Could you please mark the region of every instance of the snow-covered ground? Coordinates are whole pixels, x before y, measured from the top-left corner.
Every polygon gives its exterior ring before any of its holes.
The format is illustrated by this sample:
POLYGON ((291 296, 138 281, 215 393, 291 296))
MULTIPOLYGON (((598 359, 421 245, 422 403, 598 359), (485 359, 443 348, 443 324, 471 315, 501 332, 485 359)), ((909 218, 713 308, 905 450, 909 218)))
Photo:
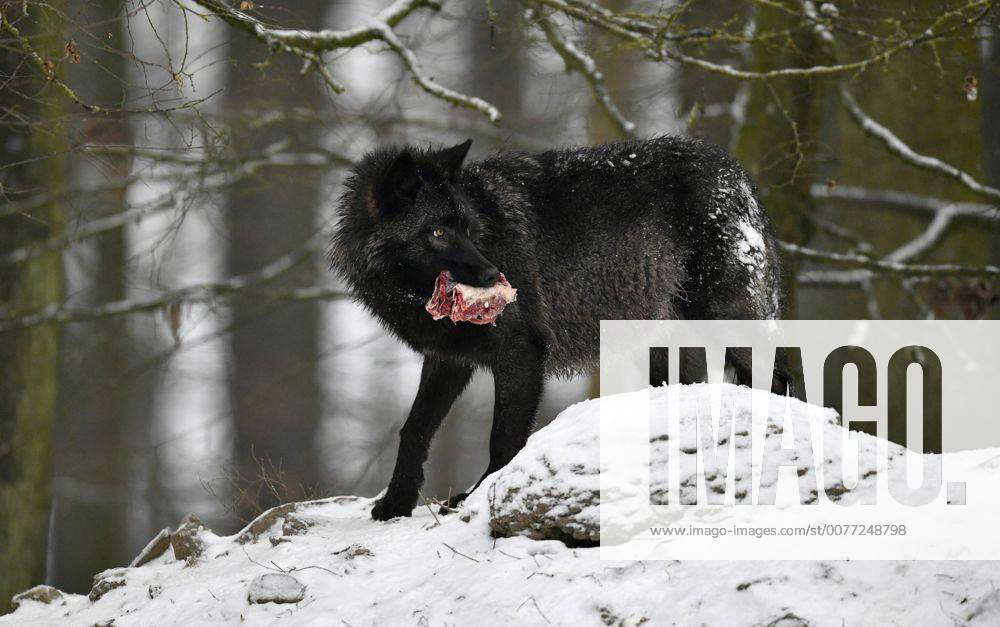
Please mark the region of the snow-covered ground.
MULTIPOLYGON (((511 513, 515 499, 504 501, 501 494, 520 476, 528 477, 523 488, 531 490, 533 460, 548 459, 547 475, 556 476, 566 468, 579 469, 596 458, 597 440, 589 438, 594 451, 588 453, 578 434, 594 430, 599 413, 597 401, 572 406, 536 435, 509 468, 500 471, 475 492, 462 512, 445 516, 422 504, 411 517, 378 524, 370 519, 371 499, 340 497, 276 508, 234 536, 218 537, 189 517, 176 532, 153 539, 139 566, 100 573, 90 597, 37 589, 20 602, 19 610, 0 619, 0 625, 193 625, 212 624, 373 625, 768 625, 1000 625, 1000 569, 995 561, 601 561, 598 548, 570 548, 556 540, 534 540, 524 536, 492 538, 490 529, 533 533, 532 523, 512 528, 510 516, 500 527, 493 518, 511 513), (563 439, 574 444, 553 455, 563 439)), ((574 498, 587 498, 587 482, 574 483, 574 498)), ((978 457, 995 459, 1000 453, 982 451, 978 457)), ((537 500, 524 512, 537 515, 537 500)), ((982 471, 999 472, 992 463, 982 471)))

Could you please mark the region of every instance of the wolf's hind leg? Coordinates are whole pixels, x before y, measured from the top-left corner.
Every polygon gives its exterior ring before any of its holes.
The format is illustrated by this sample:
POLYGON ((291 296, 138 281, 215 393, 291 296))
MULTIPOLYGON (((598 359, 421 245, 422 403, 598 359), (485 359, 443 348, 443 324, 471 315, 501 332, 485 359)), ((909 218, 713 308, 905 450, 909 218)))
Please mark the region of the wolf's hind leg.
POLYGON ((469 382, 473 368, 467 365, 451 363, 429 356, 424 359, 418 391, 406 421, 400 431, 400 445, 392 478, 384 496, 375 505, 371 513, 374 519, 383 521, 400 516, 410 516, 417 501, 419 489, 424 480, 423 469, 433 436, 454 402, 469 382))

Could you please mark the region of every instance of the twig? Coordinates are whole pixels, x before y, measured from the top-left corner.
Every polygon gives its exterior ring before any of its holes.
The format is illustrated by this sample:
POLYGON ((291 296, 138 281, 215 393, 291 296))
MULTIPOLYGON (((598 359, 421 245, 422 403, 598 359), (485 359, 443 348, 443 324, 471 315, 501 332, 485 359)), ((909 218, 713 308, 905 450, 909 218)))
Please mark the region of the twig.
POLYGON ((318 569, 338 577, 342 577, 342 575, 322 566, 314 565, 310 565, 302 567, 293 567, 283 568, 272 560, 270 560, 271 566, 262 563, 257 561, 250 556, 245 545, 240 545, 247 559, 252 563, 268 570, 285 574, 311 569, 318 569))
POLYGON ((530 600, 538 612, 547 623, 551 624, 551 622, 545 615, 540 608, 536 600, 533 596, 530 596, 520 604, 517 609, 519 610, 530 600))
POLYGON ((10 32, 21 47, 21 51, 35 63, 45 78, 53 83, 71 100, 83 109, 93 113, 126 113, 141 114, 145 113, 162 114, 189 109, 194 109, 221 92, 221 88, 202 98, 185 102, 178 106, 167 108, 150 107, 146 108, 129 109, 104 107, 83 101, 72 87, 57 75, 54 70, 38 53, 32 46, 29 38, 21 34, 18 28, 8 21, 6 12, 0 11, 0 27, 5 28, 10 32))
POLYGON ((442 542, 443 545, 450 549, 453 553, 461 556, 474 562, 479 563, 479 560, 476 559, 457 550, 449 544, 442 542))
POLYGON ((427 499, 421 492, 419 494, 424 501, 425 505, 430 513, 431 513, 435 521, 435 526, 440 526, 440 521, 437 516, 427 499))

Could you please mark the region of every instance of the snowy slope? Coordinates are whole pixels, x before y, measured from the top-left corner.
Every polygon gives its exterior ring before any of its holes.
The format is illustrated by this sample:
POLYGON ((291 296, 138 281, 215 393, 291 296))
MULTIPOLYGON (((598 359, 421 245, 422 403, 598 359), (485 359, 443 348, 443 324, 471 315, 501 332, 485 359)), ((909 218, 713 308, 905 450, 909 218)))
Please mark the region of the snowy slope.
MULTIPOLYGON (((995 562, 764 562, 684 561, 622 562, 600 561, 597 548, 568 548, 558 541, 490 537, 491 516, 511 509, 496 500, 497 481, 510 485, 517 476, 539 475, 535 461, 547 455, 550 477, 593 457, 594 438, 582 438, 597 420, 597 402, 585 402, 566 410, 553 424, 537 433, 510 467, 497 473, 473 495, 463 513, 441 517, 422 505, 412 517, 379 524, 370 520, 371 499, 340 497, 278 508, 234 536, 218 537, 189 518, 173 536, 152 542, 147 556, 162 553, 141 566, 102 573, 93 596, 48 594, 50 602, 23 599, 17 612, 0 618, 0 625, 192 625, 213 624, 368 625, 784 625, 911 625, 1000 624, 1000 569, 995 562), (278 597, 295 602, 249 602, 278 597)), ((593 487, 584 476, 572 489, 579 495, 593 487)), ((999 451, 970 452, 981 460, 997 458, 999 451)), ((997 464, 979 464, 982 474, 997 474, 997 464)))

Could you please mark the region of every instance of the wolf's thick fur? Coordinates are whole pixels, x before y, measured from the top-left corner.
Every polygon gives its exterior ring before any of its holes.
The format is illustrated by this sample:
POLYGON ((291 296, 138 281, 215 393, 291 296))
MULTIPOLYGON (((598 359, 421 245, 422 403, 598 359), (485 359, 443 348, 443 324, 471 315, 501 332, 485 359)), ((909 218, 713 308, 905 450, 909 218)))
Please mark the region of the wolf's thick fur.
POLYGON ((753 181, 740 165, 720 148, 689 138, 663 137, 533 154, 501 153, 463 167, 469 142, 446 149, 384 148, 367 155, 357 166, 341 200, 339 226, 332 245, 331 260, 358 298, 386 327, 425 358, 416 400, 402 429, 398 459, 390 485, 372 515, 381 520, 412 513, 431 437, 476 368, 491 368, 495 382, 495 405, 487 475, 505 465, 522 447, 530 431, 546 375, 570 374, 597 366, 600 319, 761 319, 778 317, 781 305, 778 256, 769 222, 758 201, 753 181), (492 327, 432 319, 424 309, 438 273, 447 268, 460 282, 490 286, 499 268, 519 293, 492 327))

